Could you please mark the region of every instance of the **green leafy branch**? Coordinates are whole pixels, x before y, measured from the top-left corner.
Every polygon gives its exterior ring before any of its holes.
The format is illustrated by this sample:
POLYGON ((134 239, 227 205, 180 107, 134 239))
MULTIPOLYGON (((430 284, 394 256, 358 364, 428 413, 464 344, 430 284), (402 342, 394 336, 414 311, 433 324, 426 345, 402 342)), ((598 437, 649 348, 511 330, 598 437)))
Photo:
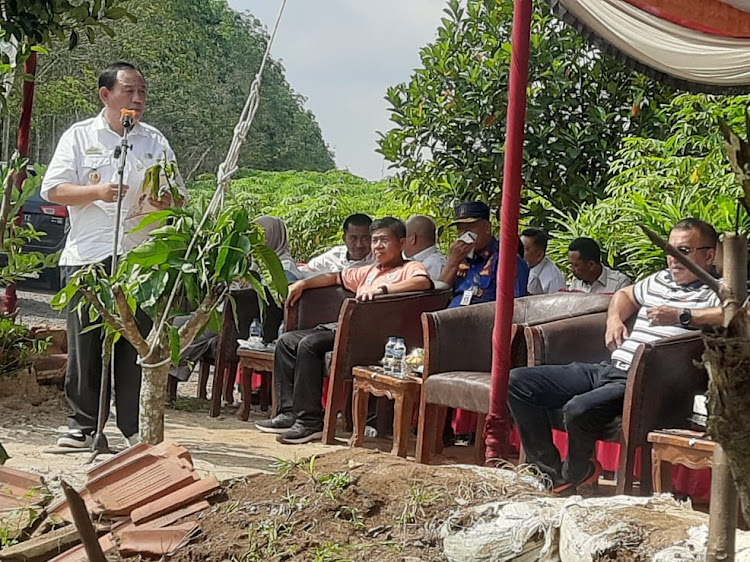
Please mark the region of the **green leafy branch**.
POLYGON ((190 248, 191 240, 203 213, 200 207, 187 209, 174 208, 149 214, 134 231, 158 223, 146 242, 123 256, 115 276, 111 277, 101 265, 93 265, 81 269, 72 276, 70 283, 53 298, 52 307, 60 309, 70 304, 80 314, 87 314, 92 325, 89 329, 104 326, 117 339, 122 335, 132 343, 141 356, 153 363, 168 358, 176 365, 180 353, 207 324, 215 331, 220 331, 220 315, 215 309, 228 292, 230 285, 237 282, 254 287, 263 303, 267 301, 266 286, 275 300, 286 296, 287 281, 279 259, 264 243, 264 234, 258 225, 250 222, 247 209, 231 205, 214 217, 210 217, 197 234, 196 241, 190 248), (146 338, 140 334, 135 316, 139 307, 153 320, 153 327, 146 338), (174 317, 189 315, 188 320, 179 328, 173 325, 174 317), (166 307, 173 289, 176 295, 171 307, 166 307), (157 330, 163 319, 166 330, 157 330))

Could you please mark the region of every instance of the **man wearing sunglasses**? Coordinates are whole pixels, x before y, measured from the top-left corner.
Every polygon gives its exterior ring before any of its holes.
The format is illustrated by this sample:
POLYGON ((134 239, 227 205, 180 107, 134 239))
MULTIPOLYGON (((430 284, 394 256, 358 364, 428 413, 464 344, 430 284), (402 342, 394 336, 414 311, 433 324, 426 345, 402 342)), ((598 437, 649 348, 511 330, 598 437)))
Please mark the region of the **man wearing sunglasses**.
MULTIPOLYGON (((596 364, 573 363, 565 366, 546 365, 513 369, 510 375, 508 404, 519 431, 529 463, 535 464, 552 479, 554 492, 563 495, 574 493, 577 487, 595 482, 601 472, 601 467, 594 457, 595 444, 601 430, 622 412, 628 373, 636 350, 641 343, 652 342, 704 326, 722 324, 722 312, 718 296, 672 256, 667 256, 667 268, 615 293, 609 306, 605 337, 605 343, 612 352, 610 361, 596 364), (552 441, 548 410, 563 409, 565 427, 568 434, 568 455, 564 463, 552 441), (637 316, 631 334, 624 323, 637 312, 637 316)), ((712 271, 716 254, 717 234, 712 226, 698 219, 688 218, 677 223, 670 232, 668 242, 705 271, 712 271)))

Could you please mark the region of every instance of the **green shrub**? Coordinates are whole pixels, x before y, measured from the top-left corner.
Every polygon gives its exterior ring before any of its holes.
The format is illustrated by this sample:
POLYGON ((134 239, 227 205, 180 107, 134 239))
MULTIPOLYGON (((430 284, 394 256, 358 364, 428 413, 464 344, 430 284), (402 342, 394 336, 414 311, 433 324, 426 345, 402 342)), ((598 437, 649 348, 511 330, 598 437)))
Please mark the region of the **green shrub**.
MULTIPOLYGON (((298 261, 305 261, 337 244, 341 244, 343 222, 348 215, 355 213, 365 213, 374 218, 391 215, 405 220, 413 214, 425 214, 433 217, 440 226, 445 224, 450 213, 440 209, 426 197, 415 200, 412 204, 406 203, 391 186, 388 180, 372 182, 356 176, 346 171, 312 172, 270 172, 241 170, 241 178, 232 182, 227 200, 237 202, 249 210, 251 216, 272 215, 282 218, 287 226, 292 254, 298 261)), ((190 187, 191 203, 211 198, 216 182, 211 176, 193 183, 190 187)))
POLYGON ((21 371, 30 367, 35 359, 45 351, 49 344, 47 340, 35 339, 28 328, 20 324, 16 324, 8 318, 0 316, 0 378, 15 375, 21 371))
MULTIPOLYGON (((665 267, 665 253, 652 245, 638 227, 641 222, 665 237, 674 223, 685 217, 694 217, 710 222, 720 233, 735 229, 736 201, 742 190, 729 165, 717 123, 717 116, 723 116, 735 130, 744 131, 744 109, 750 101, 750 96, 724 97, 684 94, 677 97, 659 110, 659 117, 674 124, 667 139, 627 138, 611 167, 612 177, 607 186, 605 199, 566 212, 554 209, 546 203, 547 211, 558 226, 549 245, 549 255, 558 265, 567 267, 567 245, 576 236, 588 236, 598 241, 609 264, 618 268, 635 280, 665 267)), ((740 230, 748 232, 750 222, 744 210, 740 214, 740 230)))

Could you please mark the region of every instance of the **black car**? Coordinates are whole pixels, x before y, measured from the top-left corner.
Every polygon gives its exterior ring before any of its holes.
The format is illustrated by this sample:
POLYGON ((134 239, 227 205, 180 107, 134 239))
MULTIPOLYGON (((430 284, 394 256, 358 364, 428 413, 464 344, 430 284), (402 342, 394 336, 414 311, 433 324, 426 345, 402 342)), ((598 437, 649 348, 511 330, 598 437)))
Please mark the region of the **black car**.
MULTIPOLYGON (((30 241, 24 245, 24 251, 33 252, 39 252, 45 255, 55 254, 63 249, 69 228, 68 210, 66 206, 50 203, 41 197, 40 188, 37 188, 33 195, 26 201, 22 208, 22 226, 31 225, 36 231, 46 233, 37 240, 30 241)), ((60 271, 58 267, 44 269, 41 276, 47 280, 53 290, 59 290, 61 286, 60 271)))

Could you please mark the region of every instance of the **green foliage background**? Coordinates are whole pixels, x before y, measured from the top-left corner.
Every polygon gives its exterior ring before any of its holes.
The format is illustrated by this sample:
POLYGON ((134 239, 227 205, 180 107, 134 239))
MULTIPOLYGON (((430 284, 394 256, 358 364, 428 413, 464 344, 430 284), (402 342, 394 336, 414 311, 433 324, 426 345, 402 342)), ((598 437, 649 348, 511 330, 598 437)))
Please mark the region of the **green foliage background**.
MULTIPOLYGON (((593 203, 587 203, 567 209, 556 209, 547 202, 539 201, 557 227, 549 247, 550 257, 558 263, 567 265, 567 245, 575 236, 588 236, 600 242, 609 263, 621 269, 633 279, 638 279, 665 266, 664 254, 650 243, 637 226, 640 221, 665 237, 672 225, 681 219, 690 216, 702 219, 713 225, 719 233, 734 230, 737 205, 736 200, 742 190, 728 163, 723 140, 718 129, 717 118, 721 116, 744 137, 744 112, 750 101, 750 96, 717 96, 682 94, 658 108, 656 117, 670 125, 666 138, 632 137, 626 138, 611 167, 612 177, 606 186, 606 197, 593 203)), ((750 220, 744 210, 740 212, 740 229, 746 232, 750 229, 750 220)))
MULTIPOLYGON (((480 198, 496 207, 500 203, 503 167, 513 2, 493 0, 462 1, 449 0, 435 40, 420 51, 421 62, 408 81, 388 89, 386 96, 394 128, 380 135, 380 151, 398 171, 397 183, 406 195, 421 196, 426 194, 449 205, 461 200, 480 198)), ((671 98, 673 90, 636 73, 594 49, 579 34, 551 14, 548 2, 534 2, 523 172, 526 215, 533 215, 537 223, 548 226, 544 208, 535 196, 542 196, 558 209, 568 209, 582 201, 593 202, 604 195, 611 173, 609 166, 624 137, 637 135, 662 139, 672 125, 654 117, 654 109, 671 98)))
MULTIPOLYGON (((96 78, 105 65, 118 60, 126 60, 139 66, 147 79, 149 91, 144 121, 159 128, 170 141, 185 177, 196 167, 196 173, 216 170, 226 153, 235 127, 268 41, 268 34, 260 22, 248 13, 239 13, 229 8, 226 0, 127 0, 117 2, 117 7, 103 12, 117 16, 105 29, 113 35, 101 33, 93 44, 82 39, 75 50, 69 51, 69 37, 50 40, 49 55, 40 56, 37 75, 31 155, 33 161, 47 163, 60 135, 73 122, 96 114, 100 107, 96 78), (133 20, 122 16, 132 14, 133 20)), ((305 99, 287 84, 283 66, 272 59, 264 72, 259 110, 239 157, 240 166, 271 170, 302 169, 324 171, 334 167, 333 156, 326 144, 314 115, 304 108, 305 99)), ((17 125, 20 107, 20 84, 18 80, 8 104, 11 130, 17 125)))
MULTIPOLYGON (((273 215, 282 218, 287 226, 292 254, 298 261, 305 261, 327 249, 342 242, 342 225, 345 218, 352 213, 366 213, 373 218, 392 216, 406 220, 410 215, 419 213, 433 216, 440 227, 448 222, 436 202, 427 198, 414 201, 407 201, 389 189, 389 181, 371 182, 345 171, 313 172, 269 172, 249 170, 242 170, 237 174, 241 178, 232 182, 228 198, 229 203, 238 203, 249 211, 250 216, 273 215)), ((215 188, 215 181, 210 179, 192 183, 190 190, 191 201, 199 203, 211 197, 215 188)))

